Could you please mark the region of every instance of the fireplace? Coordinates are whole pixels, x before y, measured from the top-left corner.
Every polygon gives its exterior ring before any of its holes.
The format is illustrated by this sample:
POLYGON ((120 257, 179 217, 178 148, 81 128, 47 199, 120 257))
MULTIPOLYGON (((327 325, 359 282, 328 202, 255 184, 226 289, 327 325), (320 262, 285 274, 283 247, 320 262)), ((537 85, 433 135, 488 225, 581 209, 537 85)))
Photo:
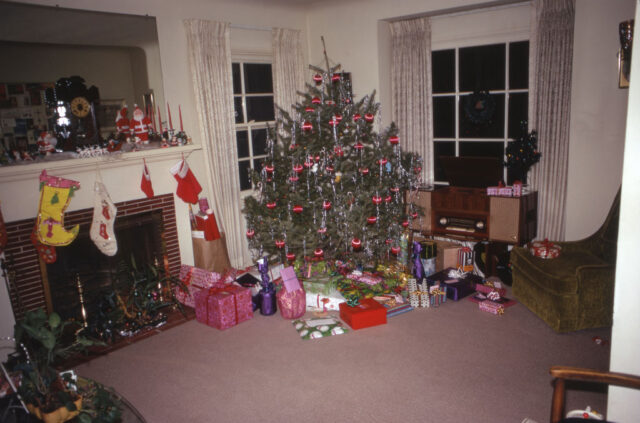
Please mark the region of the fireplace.
POLYGON ((123 263, 131 263, 131 254, 133 254, 137 267, 158 260, 162 265, 165 252, 171 273, 178 274, 181 261, 177 234, 173 193, 150 198, 116 203, 118 211, 114 226, 119 252, 113 257, 108 257, 99 252, 88 236, 94 209, 86 209, 65 213, 65 227, 80 224, 80 234, 69 246, 56 248, 58 257, 55 264, 47 265, 42 262, 30 241, 30 237, 36 218, 7 223, 9 242, 5 251, 7 265, 12 281, 9 293, 15 317, 19 320, 26 311, 42 307, 49 311, 56 311, 64 318, 80 318, 80 308, 77 281, 78 276, 82 284, 88 313, 90 313, 91 302, 113 283, 116 270, 123 263))

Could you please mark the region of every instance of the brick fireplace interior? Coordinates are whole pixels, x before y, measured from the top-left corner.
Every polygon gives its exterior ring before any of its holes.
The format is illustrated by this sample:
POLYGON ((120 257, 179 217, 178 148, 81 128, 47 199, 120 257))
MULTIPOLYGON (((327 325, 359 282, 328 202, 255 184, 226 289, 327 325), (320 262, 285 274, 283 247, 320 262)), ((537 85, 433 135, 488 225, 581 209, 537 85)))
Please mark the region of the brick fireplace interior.
POLYGON ((47 265, 41 261, 30 239, 35 222, 35 218, 6 223, 9 241, 5 251, 5 270, 11 279, 9 289, 10 298, 16 320, 21 318, 25 311, 41 308, 58 312, 64 317, 80 317, 80 306, 77 285, 77 277, 82 282, 87 310, 91 301, 98 297, 100 291, 108 288, 117 269, 123 263, 130 264, 132 253, 138 267, 157 260, 161 264, 166 253, 171 273, 177 275, 181 262, 176 223, 173 194, 166 194, 147 199, 142 199, 116 203, 118 210, 114 226, 119 252, 113 257, 104 256, 88 237, 94 209, 86 209, 65 213, 65 227, 69 228, 76 224, 80 225, 80 234, 69 246, 56 248, 58 258, 56 263, 47 265))

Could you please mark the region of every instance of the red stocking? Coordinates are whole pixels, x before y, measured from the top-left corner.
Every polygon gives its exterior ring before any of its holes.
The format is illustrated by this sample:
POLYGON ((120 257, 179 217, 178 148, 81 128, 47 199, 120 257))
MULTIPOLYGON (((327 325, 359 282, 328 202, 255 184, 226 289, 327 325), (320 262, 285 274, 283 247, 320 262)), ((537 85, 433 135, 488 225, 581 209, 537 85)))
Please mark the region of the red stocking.
POLYGON ((189 168, 187 162, 183 159, 171 168, 170 171, 178 182, 178 185, 176 193, 181 199, 187 203, 195 204, 198 200, 198 195, 202 190, 201 186, 189 168))
POLYGON ((141 182, 141 189, 145 194, 148 198, 152 198, 154 195, 154 193, 151 181, 150 176, 146 163, 144 165, 142 177, 141 182))
POLYGON ((37 232, 37 225, 31 235, 31 239, 32 243, 36 249, 41 258, 45 263, 50 264, 54 263, 57 259, 57 255, 56 250, 54 246, 46 245, 42 244, 39 240, 37 232))

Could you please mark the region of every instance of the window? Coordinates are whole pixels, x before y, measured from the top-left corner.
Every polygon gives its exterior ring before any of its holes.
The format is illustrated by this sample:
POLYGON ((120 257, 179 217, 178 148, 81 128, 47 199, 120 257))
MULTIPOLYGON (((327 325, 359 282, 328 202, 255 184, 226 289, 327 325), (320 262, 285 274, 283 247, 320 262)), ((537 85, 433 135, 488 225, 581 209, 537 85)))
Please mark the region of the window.
MULTIPOLYGON (((437 50, 432 51, 434 158, 434 179, 436 183, 447 183, 439 156, 474 156, 497 157, 504 161, 507 143, 520 136, 522 132, 521 122, 527 121, 528 111, 528 61, 529 41, 517 41, 503 43, 437 50)), ((508 183, 512 183, 512 177, 505 168, 503 177, 508 183)))
POLYGON ((275 114, 272 75, 272 68, 270 63, 252 63, 239 61, 232 63, 234 102, 236 130, 236 139, 238 155, 238 168, 241 191, 250 190, 249 169, 260 169, 266 154, 267 124, 275 122, 275 114))

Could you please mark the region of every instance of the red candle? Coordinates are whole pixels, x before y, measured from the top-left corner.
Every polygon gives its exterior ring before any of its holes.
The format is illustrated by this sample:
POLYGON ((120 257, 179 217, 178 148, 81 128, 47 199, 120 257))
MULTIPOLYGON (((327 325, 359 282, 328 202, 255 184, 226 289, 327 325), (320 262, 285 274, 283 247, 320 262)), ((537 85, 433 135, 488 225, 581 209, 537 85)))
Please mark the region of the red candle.
POLYGON ((179 104, 179 115, 180 127, 180 131, 183 132, 183 123, 181 111, 181 107, 179 104))
POLYGON ((158 119, 159 133, 161 133, 162 135, 163 131, 162 124, 161 113, 159 105, 158 106, 158 119))
POLYGON ((172 121, 170 109, 169 104, 167 101, 168 116, 169 124, 169 128, 172 132, 173 130, 172 121))

